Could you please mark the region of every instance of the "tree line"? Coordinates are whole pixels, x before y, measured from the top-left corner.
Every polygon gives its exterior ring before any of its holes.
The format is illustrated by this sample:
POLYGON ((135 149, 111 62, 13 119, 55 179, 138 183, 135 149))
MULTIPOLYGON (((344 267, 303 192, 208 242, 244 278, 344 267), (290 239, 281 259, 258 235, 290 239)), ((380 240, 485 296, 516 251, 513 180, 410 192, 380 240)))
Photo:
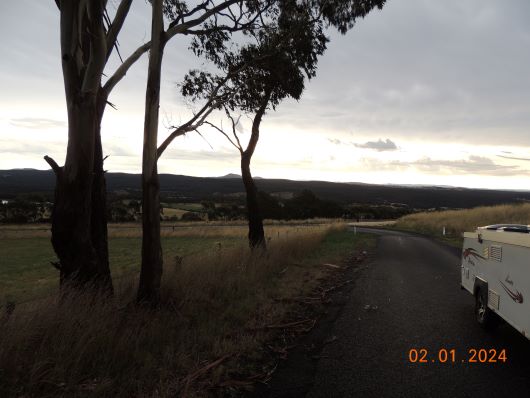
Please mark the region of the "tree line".
MULTIPOLYGON (((257 190, 257 202, 262 219, 277 220, 303 220, 317 218, 339 218, 356 221, 365 220, 382 220, 397 219, 405 215, 418 211, 406 205, 362 204, 344 204, 329 200, 324 200, 318 197, 310 190, 305 190, 286 198, 281 197, 257 190)), ((164 208, 169 209, 175 208, 186 212, 179 216, 170 214, 162 208, 160 214, 161 221, 230 221, 248 219, 248 211, 245 200, 238 198, 217 198, 209 200, 204 200, 191 206, 173 201, 168 197, 162 198, 164 208)), ((30 195, 20 195, 10 200, 6 200, 0 203, 0 223, 15 223, 19 224, 32 223, 46 223, 50 221, 53 203, 43 195, 32 194, 30 195)), ((114 223, 135 222, 141 219, 141 202, 135 197, 124 199, 122 195, 108 194, 107 199, 107 220, 114 223)))
POLYGON ((267 112, 274 111, 285 98, 300 99, 307 81, 315 76, 319 57, 323 55, 328 41, 325 30, 332 27, 344 34, 373 9, 383 7, 385 0, 205 0, 194 1, 170 0, 151 0, 151 32, 149 41, 140 45, 128 57, 120 57, 118 38, 131 8, 132 0, 120 0, 112 18, 108 11, 106 0, 55 0, 60 14, 60 48, 68 121, 68 142, 64 164, 60 166, 53 158, 44 157, 57 176, 52 216, 52 245, 58 257, 61 283, 73 287, 93 286, 112 294, 113 288, 109 265, 104 154, 101 137, 101 123, 107 106, 113 106, 109 99, 114 89, 143 54, 149 53, 145 99, 144 134, 142 160, 142 255, 140 279, 137 296, 139 302, 155 304, 159 301, 163 262, 160 234, 160 187, 158 175, 158 160, 177 137, 194 132, 204 133, 205 126, 223 135, 239 150, 246 195, 250 248, 265 250, 262 216, 257 199, 258 194, 250 170, 251 159, 259 140, 261 123, 267 112), (208 69, 197 68, 188 72, 182 79, 181 94, 197 104, 193 117, 173 128, 166 140, 159 144, 158 137, 160 97, 164 52, 169 43, 192 37, 190 49, 197 58, 197 65, 208 63, 208 69), (244 144, 238 134, 239 114, 247 114, 253 119, 249 142, 244 144), (212 116, 223 113, 231 126, 228 132, 212 121, 212 116), (122 59, 120 66, 112 72, 106 65, 114 52, 122 59))

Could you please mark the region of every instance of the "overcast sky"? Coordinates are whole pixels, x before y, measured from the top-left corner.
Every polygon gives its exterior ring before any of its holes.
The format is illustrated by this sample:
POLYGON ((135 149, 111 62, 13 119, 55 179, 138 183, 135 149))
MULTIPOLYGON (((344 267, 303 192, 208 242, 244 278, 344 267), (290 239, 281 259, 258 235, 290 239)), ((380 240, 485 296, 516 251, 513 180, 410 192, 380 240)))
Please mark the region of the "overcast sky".
MULTIPOLYGON (((259 145, 253 161, 253 174, 262 177, 401 184, 431 184, 476 187, 530 189, 530 0, 389 0, 383 10, 373 12, 345 36, 329 31, 331 41, 319 64, 318 76, 309 83, 300 102, 286 101, 265 116, 259 145)), ((48 168, 42 157, 47 154, 62 162, 65 155, 67 130, 59 47, 59 15, 53 0, 2 1, 0 9, 0 168, 48 168)), ((146 66, 145 56, 115 89, 109 100, 119 109, 107 109, 103 125, 104 153, 109 156, 105 164, 109 171, 140 172, 146 66)), ((213 131, 204 130, 204 139, 194 134, 177 139, 166 152, 159 166, 160 172, 201 176, 215 176, 239 172, 239 154, 224 139, 213 131)), ((176 85, 190 68, 200 67, 200 61, 187 50, 187 39, 178 37, 168 45, 164 61, 161 112, 160 141, 168 134, 167 126, 186 119, 192 110, 179 95, 176 85)), ((149 38, 149 6, 145 0, 136 0, 119 41, 122 55, 126 56, 149 38)), ((106 72, 110 75, 119 61, 114 59, 106 72)), ((248 119, 242 118, 244 130, 249 128, 248 119)), ((118 0, 109 0, 111 10, 118 0)))

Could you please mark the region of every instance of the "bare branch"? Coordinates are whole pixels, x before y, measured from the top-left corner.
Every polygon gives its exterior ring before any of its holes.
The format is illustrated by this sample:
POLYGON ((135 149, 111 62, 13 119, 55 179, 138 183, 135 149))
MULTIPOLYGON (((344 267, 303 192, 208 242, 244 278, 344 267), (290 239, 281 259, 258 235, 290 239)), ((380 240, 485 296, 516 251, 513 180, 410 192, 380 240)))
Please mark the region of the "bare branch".
POLYGON ((117 38, 123 26, 125 19, 129 12, 133 0, 122 0, 119 5, 115 16, 113 21, 109 28, 106 36, 107 52, 106 58, 108 62, 108 60, 115 46, 117 50, 117 38))
POLYGON ((208 106, 204 106, 201 110, 204 114, 199 113, 195 115, 192 119, 181 126, 175 129, 158 148, 157 153, 157 158, 159 159, 163 153, 171 143, 174 139, 187 133, 191 131, 197 130, 202 124, 204 124, 206 119, 216 107, 213 102, 208 106))
POLYGON ((210 122, 206 121, 205 122, 204 124, 208 125, 216 130, 220 133, 228 140, 230 144, 236 148, 240 153, 243 153, 243 149, 238 141, 238 143, 237 143, 233 141, 230 137, 222 128, 210 122))
POLYGON ((229 74, 219 81, 217 85, 208 97, 207 101, 203 106, 192 118, 182 125, 175 128, 175 129, 158 148, 158 159, 161 156, 174 139, 196 129, 205 123, 206 119, 211 113, 215 109, 226 99, 226 97, 233 94, 232 92, 226 93, 223 95, 219 95, 219 92, 226 84, 234 74, 239 72, 239 71, 246 66, 243 66, 229 74))
POLYGON ((232 126, 232 133, 236 141, 241 152, 243 151, 243 149, 236 130, 237 124, 238 126, 241 118, 241 114, 237 119, 238 120, 234 120, 233 116, 230 114, 229 110, 225 108, 226 113, 228 118, 230 119, 232 126))
POLYGON ((207 139, 202 135, 198 129, 194 129, 195 132, 209 145, 212 150, 214 149, 213 147, 207 139))
POLYGON ((126 74, 132 65, 145 53, 150 49, 151 43, 150 41, 141 46, 126 59, 115 72, 107 81, 104 85, 102 89, 106 92, 107 96, 113 89, 121 80, 126 74))

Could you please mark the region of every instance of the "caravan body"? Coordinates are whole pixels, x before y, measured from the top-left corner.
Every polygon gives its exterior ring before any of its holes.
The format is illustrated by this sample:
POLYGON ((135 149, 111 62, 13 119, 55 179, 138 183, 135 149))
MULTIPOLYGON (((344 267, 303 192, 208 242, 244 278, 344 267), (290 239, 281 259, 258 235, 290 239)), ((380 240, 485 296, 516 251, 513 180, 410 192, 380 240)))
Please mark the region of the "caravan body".
POLYGON ((464 241, 462 254, 461 277, 461 286, 475 296, 477 320, 485 327, 493 325, 496 315, 503 319, 528 338, 530 338, 530 230, 528 226, 514 225, 495 225, 479 228, 474 232, 464 233, 464 241))

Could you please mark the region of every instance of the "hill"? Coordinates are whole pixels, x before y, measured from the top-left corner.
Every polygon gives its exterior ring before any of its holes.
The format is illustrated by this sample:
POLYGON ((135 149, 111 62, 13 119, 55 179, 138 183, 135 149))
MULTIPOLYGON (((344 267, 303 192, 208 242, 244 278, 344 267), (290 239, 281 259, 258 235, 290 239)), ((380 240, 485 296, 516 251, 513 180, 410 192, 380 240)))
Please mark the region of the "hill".
MULTIPOLYGON (((298 181, 283 179, 263 179, 256 180, 257 188, 270 194, 298 193, 304 190, 311 190, 321 199, 330 200, 344 204, 350 203, 369 204, 403 204, 413 208, 424 209, 445 207, 450 208, 460 208, 530 201, 530 192, 442 187, 379 185, 358 183, 337 183, 321 181, 298 181)), ((186 201, 196 201, 236 197, 244 191, 241 179, 236 175, 209 178, 167 174, 160 174, 162 196, 167 199, 186 201)), ((0 199, 7 199, 20 194, 37 193, 52 194, 55 183, 55 178, 51 170, 14 169, 0 171, 0 199)), ((107 173, 107 184, 109 192, 120 193, 136 197, 140 196, 140 174, 107 173)))

